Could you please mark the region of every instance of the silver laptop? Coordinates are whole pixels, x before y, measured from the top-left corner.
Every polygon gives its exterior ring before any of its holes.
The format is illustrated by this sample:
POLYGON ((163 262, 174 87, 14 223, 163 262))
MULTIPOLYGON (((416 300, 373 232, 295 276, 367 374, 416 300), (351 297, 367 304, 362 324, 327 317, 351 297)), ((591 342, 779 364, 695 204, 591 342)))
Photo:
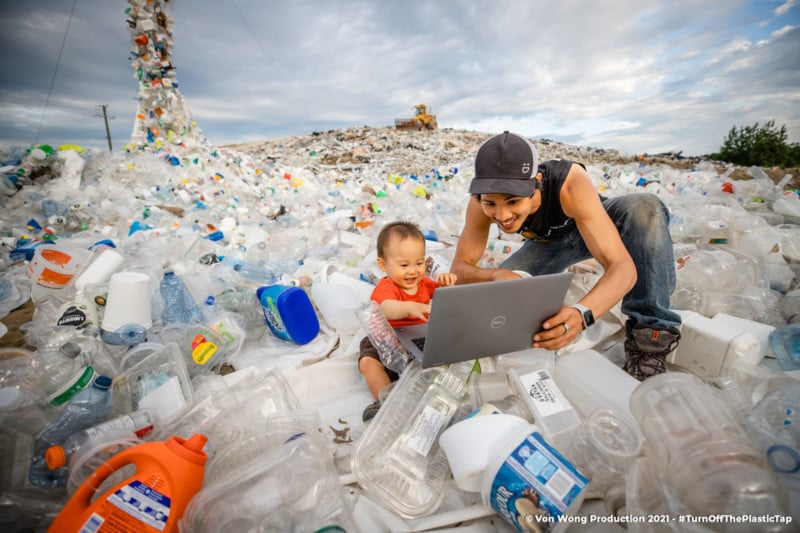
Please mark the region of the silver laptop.
POLYGON ((518 279, 457 285, 437 288, 431 303, 431 312, 427 323, 394 329, 402 343, 424 368, 526 349, 531 347, 533 334, 540 330, 543 321, 557 313, 562 305, 573 276, 571 272, 566 272, 518 279))

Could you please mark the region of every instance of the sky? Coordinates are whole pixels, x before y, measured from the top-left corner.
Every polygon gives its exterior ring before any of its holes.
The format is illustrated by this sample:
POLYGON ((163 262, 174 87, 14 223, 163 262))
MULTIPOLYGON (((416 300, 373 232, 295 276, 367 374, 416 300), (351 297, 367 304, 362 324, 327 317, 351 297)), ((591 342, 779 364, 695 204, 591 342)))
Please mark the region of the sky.
MULTIPOLYGON (((168 3, 173 22, 173 61, 180 89, 191 113, 208 140, 215 145, 264 140, 357 126, 387 127, 397 118, 412 117, 415 104, 427 104, 438 118, 439 127, 497 133, 508 130, 533 138, 622 151, 629 154, 675 152, 698 156, 718 151, 731 127, 771 121, 786 126, 789 142, 800 142, 800 7, 798 0, 401 0, 174 0, 168 3)), ((136 111, 138 83, 131 67, 133 45, 126 22, 125 0, 29 0, 1 3, 0 22, 0 143, 10 145, 71 144, 108 149, 101 105, 107 106, 113 149, 119 151, 130 138, 136 111)))

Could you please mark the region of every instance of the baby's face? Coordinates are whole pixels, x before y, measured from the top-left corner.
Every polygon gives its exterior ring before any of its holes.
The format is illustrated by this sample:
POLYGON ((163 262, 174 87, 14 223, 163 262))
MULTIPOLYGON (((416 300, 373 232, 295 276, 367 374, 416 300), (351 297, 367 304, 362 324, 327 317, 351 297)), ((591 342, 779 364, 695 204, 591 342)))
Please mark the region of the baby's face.
POLYGON ((412 238, 401 239, 395 236, 389 241, 384 253, 385 257, 379 264, 388 277, 399 287, 404 290, 413 291, 425 274, 426 268, 425 241, 412 238))

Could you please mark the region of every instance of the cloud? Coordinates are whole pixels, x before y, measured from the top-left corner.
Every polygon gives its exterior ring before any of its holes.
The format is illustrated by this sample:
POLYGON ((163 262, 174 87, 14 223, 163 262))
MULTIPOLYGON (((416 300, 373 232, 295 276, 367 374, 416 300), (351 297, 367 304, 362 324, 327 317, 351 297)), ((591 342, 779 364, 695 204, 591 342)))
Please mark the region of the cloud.
POLYGON ((796 0, 786 0, 783 4, 775 8, 774 12, 776 16, 782 16, 788 13, 796 4, 796 0))
MULTIPOLYGON (((683 0, 643 4, 633 0, 608 3, 588 12, 584 3, 473 0, 385 2, 358 0, 286 2, 186 0, 170 4, 174 23, 173 63, 188 107, 211 142, 218 143, 283 136, 357 125, 390 126, 395 118, 410 116, 416 103, 427 103, 438 116, 440 126, 494 131, 518 128, 533 137, 542 135, 631 152, 653 152, 683 149, 686 154, 715 151, 731 126, 774 118, 795 138, 800 131, 796 16, 789 1, 779 8, 737 0, 718 2, 683 0)), ((14 139, 32 143, 42 121, 40 137, 100 146, 106 142, 102 120, 95 117, 99 103, 110 105, 112 133, 118 147, 128 140, 136 107, 137 83, 130 68, 130 39, 123 11, 113 2, 90 0, 77 3, 48 105, 48 93, 72 4, 55 0, 4 5, 0 25, 0 43, 7 52, 1 59, 0 142, 14 139)))

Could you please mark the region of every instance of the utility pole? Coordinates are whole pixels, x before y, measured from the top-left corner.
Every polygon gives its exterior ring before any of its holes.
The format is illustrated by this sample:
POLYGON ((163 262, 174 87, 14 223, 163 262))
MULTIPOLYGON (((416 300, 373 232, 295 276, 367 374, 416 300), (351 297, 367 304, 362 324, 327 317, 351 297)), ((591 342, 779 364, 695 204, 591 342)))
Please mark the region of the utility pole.
MULTIPOLYGON (((105 103, 99 106, 102 110, 102 115, 104 119, 105 127, 109 150, 111 152, 113 152, 111 136, 108 121, 109 119, 107 111, 108 106, 105 103)), ((99 114, 94 116, 100 116, 99 114)), ((115 117, 111 117, 112 120, 115 117)))

